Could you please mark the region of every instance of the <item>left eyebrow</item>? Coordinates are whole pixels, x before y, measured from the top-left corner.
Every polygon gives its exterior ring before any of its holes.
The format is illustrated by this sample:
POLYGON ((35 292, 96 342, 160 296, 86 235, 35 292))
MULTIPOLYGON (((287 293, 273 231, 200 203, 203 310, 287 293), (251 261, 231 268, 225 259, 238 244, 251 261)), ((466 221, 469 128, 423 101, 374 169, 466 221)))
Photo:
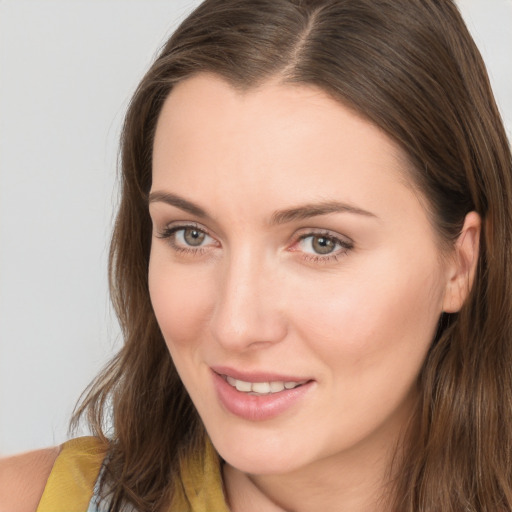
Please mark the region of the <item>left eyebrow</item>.
POLYGON ((372 218, 378 219, 377 215, 373 213, 355 206, 346 203, 335 201, 328 201, 314 204, 308 204, 297 207, 274 212, 270 220, 271 225, 282 224, 294 221, 307 219, 312 217, 336 213, 346 213, 359 215, 372 218))

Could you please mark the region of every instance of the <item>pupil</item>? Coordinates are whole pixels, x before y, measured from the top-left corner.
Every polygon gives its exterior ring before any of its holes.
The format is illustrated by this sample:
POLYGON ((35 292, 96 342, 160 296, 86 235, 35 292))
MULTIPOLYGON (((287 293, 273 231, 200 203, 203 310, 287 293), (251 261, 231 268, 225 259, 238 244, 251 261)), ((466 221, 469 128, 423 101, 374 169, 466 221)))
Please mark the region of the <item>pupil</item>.
POLYGON ((185 241, 186 241, 188 245, 195 246, 200 246, 203 241, 205 237, 205 233, 195 229, 186 229, 184 235, 185 241))
POLYGON ((320 254, 327 254, 333 251, 334 246, 334 242, 328 238, 324 237, 315 237, 313 240, 313 247, 315 251, 320 254))

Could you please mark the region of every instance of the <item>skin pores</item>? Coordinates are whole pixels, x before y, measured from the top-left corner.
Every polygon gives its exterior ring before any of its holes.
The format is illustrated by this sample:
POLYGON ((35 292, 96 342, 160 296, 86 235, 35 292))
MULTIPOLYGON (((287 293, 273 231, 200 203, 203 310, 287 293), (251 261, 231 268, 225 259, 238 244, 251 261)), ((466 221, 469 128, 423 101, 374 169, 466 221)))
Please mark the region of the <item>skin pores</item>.
POLYGON ((348 490, 363 481, 377 486, 411 411, 417 377, 435 332, 452 270, 440 251, 438 238, 407 174, 403 153, 383 132, 318 89, 271 82, 241 93, 219 78, 204 73, 179 83, 165 102, 155 133, 150 211, 154 227, 149 272, 150 293, 155 314, 178 371, 218 451, 232 471, 248 475, 259 487, 272 493, 272 483, 292 475, 295 481, 327 481, 342 474, 348 490), (267 385, 244 392, 236 389, 266 382, 278 391, 288 379, 297 388, 266 395, 267 385))

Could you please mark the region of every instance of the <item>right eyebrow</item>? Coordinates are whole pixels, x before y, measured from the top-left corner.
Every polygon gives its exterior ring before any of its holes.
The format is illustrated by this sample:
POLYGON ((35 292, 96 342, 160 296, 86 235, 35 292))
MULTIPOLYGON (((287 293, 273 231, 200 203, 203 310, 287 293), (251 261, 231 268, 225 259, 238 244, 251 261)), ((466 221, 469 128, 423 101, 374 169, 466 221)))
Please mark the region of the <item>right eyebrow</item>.
POLYGON ((150 193, 148 199, 148 203, 157 202, 163 202, 169 205, 176 207, 193 215, 203 218, 207 218, 210 216, 202 208, 195 204, 183 198, 173 194, 157 191, 150 193))

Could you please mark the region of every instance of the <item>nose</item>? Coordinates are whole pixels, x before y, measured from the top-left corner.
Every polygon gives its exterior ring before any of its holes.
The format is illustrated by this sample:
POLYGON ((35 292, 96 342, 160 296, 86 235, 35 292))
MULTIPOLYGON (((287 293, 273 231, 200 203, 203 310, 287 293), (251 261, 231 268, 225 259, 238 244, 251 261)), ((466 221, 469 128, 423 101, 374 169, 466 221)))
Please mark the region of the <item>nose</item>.
POLYGON ((211 320, 211 329, 214 337, 226 350, 237 351, 253 350, 280 342, 285 338, 287 331, 287 321, 283 302, 284 296, 277 263, 266 260, 264 256, 247 248, 223 262, 222 270, 217 277, 218 293, 211 320))

